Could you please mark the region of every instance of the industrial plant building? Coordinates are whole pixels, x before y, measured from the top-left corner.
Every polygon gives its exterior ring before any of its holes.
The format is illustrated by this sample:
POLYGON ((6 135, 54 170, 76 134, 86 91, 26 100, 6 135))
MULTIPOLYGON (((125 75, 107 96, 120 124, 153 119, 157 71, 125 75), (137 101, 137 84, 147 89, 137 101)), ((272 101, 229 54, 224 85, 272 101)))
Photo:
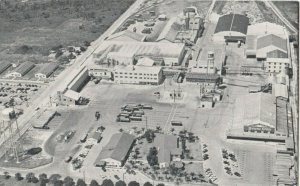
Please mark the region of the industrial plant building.
POLYGON ((271 74, 286 73, 286 72, 290 65, 290 61, 288 53, 287 41, 288 40, 273 34, 268 34, 266 35, 261 36, 257 36, 251 35, 247 36, 247 45, 246 54, 247 58, 256 58, 258 62, 264 63, 265 68, 265 72, 271 75, 271 74))
POLYGON ((217 42, 237 42, 239 41, 245 43, 248 27, 249 23, 249 19, 247 16, 239 14, 227 14, 227 15, 220 16, 213 36, 213 40, 217 42))
POLYGON ((197 39, 203 30, 204 28, 203 24, 204 24, 203 20, 200 16, 197 11, 197 8, 192 6, 193 7, 188 7, 184 9, 182 14, 181 14, 176 17, 172 17, 168 22, 159 36, 156 41, 159 42, 184 43, 188 42, 188 44, 193 43, 195 43, 197 39))
POLYGON ((184 57, 186 51, 185 50, 184 44, 178 43, 168 43, 146 42, 121 42, 123 43, 112 41, 107 41, 106 46, 107 44, 107 49, 104 54, 100 56, 94 55, 95 61, 102 59, 106 60, 106 63, 113 65, 134 65, 139 58, 146 57, 150 58, 156 61, 160 61, 165 66, 175 66, 180 65, 184 57))
POLYGON ((261 93, 254 93, 242 96, 238 98, 235 103, 234 116, 233 122, 230 130, 228 130, 227 136, 228 138, 249 139, 261 140, 270 141, 280 141, 284 142, 286 138, 293 135, 293 133, 289 116, 290 109, 286 98, 280 97, 275 97, 274 95, 260 92, 261 93))
POLYGON ((162 67, 158 66, 153 66, 130 65, 126 66, 116 66, 114 69, 114 80, 116 83, 123 84, 132 84, 151 85, 159 85, 162 81, 163 80, 162 67))

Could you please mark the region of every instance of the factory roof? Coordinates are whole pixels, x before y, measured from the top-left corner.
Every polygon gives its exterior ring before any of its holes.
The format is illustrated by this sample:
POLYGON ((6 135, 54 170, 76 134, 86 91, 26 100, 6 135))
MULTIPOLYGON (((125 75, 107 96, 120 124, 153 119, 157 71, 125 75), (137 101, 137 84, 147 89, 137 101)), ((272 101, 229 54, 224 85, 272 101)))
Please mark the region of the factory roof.
POLYGON ((162 57, 179 58, 179 57, 184 49, 184 44, 180 43, 168 43, 148 42, 125 42, 119 43, 121 42, 107 41, 112 45, 117 45, 109 52, 111 53, 115 53, 115 55, 123 56, 149 56, 162 57))
POLYGON ((77 101, 78 99, 79 101, 80 96, 81 98, 80 93, 77 92, 69 89, 70 90, 68 90, 64 93, 64 97, 65 96, 72 99, 77 101))
POLYGON ((9 63, 11 62, 5 61, 3 62, 2 60, 0 63, 0 73, 1 73, 13 64, 9 63))
POLYGON ((235 124, 251 125, 256 124, 261 124, 274 128, 276 127, 276 100, 274 96, 270 94, 259 92, 261 93, 253 93, 242 96, 236 99, 235 108, 235 124))
POLYGON ((24 75, 35 66, 35 64, 31 62, 25 62, 23 63, 15 69, 15 72, 20 74, 23 75, 24 75))
POLYGON ((102 150, 97 158, 95 163, 97 164, 99 162, 109 158, 122 162, 126 157, 135 139, 135 137, 134 136, 127 133, 115 133, 110 139, 110 140, 107 145, 102 148, 102 150))
POLYGON ((146 66, 150 67, 154 65, 155 63, 156 62, 152 59, 147 57, 142 57, 144 58, 140 58, 137 63, 136 65, 139 66, 146 66))
POLYGON ((270 46, 274 46, 281 50, 282 51, 287 52, 287 43, 286 39, 284 39, 280 37, 273 34, 268 34, 270 35, 267 35, 260 37, 257 38, 257 49, 261 49, 270 46))
POLYGON ((126 30, 119 32, 112 35, 107 39, 110 40, 118 40, 123 37, 124 39, 124 37, 130 40, 140 41, 144 41, 146 37, 145 36, 135 32, 129 30, 126 30))
POLYGON ((248 26, 247 36, 248 35, 253 35, 258 36, 268 34, 273 34, 278 36, 284 39, 287 38, 284 28, 284 27, 273 23, 267 22, 261 22, 263 23, 258 23, 251 25, 248 26))
POLYGON ((162 69, 162 67, 160 66, 149 66, 129 65, 125 66, 119 65, 120 66, 115 66, 115 71, 119 71, 134 72, 134 71, 139 72, 152 73, 156 73, 158 74, 162 69))
POLYGON ((287 99, 286 99, 282 97, 277 97, 276 100, 276 130, 279 132, 283 133, 287 135, 288 133, 288 104, 287 99))
POLYGON ((49 64, 45 64, 36 74, 42 74, 47 76, 47 77, 51 75, 58 67, 59 65, 55 63, 47 63, 49 64))
POLYGON ((161 163, 166 163, 164 162, 170 163, 171 159, 171 155, 178 154, 180 154, 180 150, 178 147, 177 137, 173 135, 160 134, 156 134, 155 138, 154 139, 154 144, 157 148, 158 146, 158 162, 161 163))
POLYGON ((216 74, 199 73, 193 73, 191 72, 186 74, 186 79, 192 79, 207 80, 215 81, 218 80, 220 77, 220 75, 216 74))
POLYGON ((249 22, 249 18, 246 16, 238 14, 228 14, 219 18, 215 31, 215 34, 221 32, 230 31, 234 31, 239 32, 246 35, 247 33, 248 26, 249 22))
POLYGON ((279 97, 280 96, 286 98, 288 98, 288 90, 287 85, 281 84, 273 84, 272 87, 272 92, 275 97, 279 97))
POLYGON ((164 40, 164 39, 169 41, 172 42, 176 39, 177 32, 173 27, 175 20, 176 22, 176 17, 172 17, 167 23, 159 36, 156 41, 159 41, 164 40))

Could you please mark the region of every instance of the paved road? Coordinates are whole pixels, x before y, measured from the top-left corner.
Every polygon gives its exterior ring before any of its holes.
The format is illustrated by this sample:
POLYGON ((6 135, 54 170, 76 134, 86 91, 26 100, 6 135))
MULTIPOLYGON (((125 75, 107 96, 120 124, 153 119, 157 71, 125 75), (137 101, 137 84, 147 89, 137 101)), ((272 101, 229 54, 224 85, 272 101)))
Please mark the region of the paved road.
MULTIPOLYGON (((71 66, 65 70, 57 77, 55 81, 50 83, 49 87, 40 94, 40 96, 33 100, 31 105, 25 110, 23 115, 18 119, 21 135, 27 131, 31 126, 29 120, 37 113, 36 108, 49 107, 50 97, 54 97, 58 91, 63 91, 67 86, 76 76, 80 71, 85 64, 92 62, 92 55, 101 45, 105 38, 112 34, 128 17, 138 10, 141 3, 145 0, 136 0, 136 2, 123 14, 119 18, 119 19, 115 21, 111 27, 99 37, 96 41, 92 42, 90 46, 87 51, 77 58, 71 66)), ((3 148, 6 145, 2 142, 6 141, 1 136, 0 141, 0 156, 3 156, 5 151, 3 148)), ((17 136, 15 136, 14 140, 17 140, 17 136)), ((5 134, 8 136, 8 133, 5 134)))

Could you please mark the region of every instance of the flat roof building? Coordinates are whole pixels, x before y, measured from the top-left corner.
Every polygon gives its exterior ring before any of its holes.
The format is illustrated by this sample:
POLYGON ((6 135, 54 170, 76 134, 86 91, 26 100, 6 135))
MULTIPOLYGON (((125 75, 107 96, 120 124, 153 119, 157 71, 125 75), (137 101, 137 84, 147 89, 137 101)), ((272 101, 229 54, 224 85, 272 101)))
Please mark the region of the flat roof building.
POLYGON ((123 84, 135 84, 148 85, 146 84, 155 85, 160 85, 163 80, 162 66, 153 66, 129 65, 127 66, 116 66, 113 71, 114 75, 114 80, 116 83, 123 84))
POLYGON ((35 67, 35 64, 31 62, 25 62, 23 63, 14 70, 10 75, 11 76, 17 77, 21 77, 25 75, 32 69, 35 67))
POLYGON ((99 166, 106 165, 106 167, 119 167, 123 166, 129 154, 135 140, 135 138, 133 135, 126 133, 115 133, 110 139, 110 140, 107 145, 103 147, 100 153, 95 162, 95 166, 99 166))
POLYGON ((45 64, 35 75, 36 78, 46 78, 51 77, 49 76, 55 72, 55 71, 59 66, 58 64, 54 63, 47 63, 49 64, 45 64))
POLYGON ((240 41, 245 42, 246 37, 249 23, 249 18, 246 16, 238 14, 228 14, 219 18, 214 34, 213 39, 215 41, 219 41, 224 42, 224 41, 228 42, 233 41, 240 41))

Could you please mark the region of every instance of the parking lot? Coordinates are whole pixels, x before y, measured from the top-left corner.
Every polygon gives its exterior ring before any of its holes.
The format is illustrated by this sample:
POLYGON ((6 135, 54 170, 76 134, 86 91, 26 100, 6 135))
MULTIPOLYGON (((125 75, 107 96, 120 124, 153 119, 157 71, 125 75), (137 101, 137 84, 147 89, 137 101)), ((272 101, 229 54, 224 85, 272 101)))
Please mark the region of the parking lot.
POLYGON ((14 98, 14 104, 17 105, 28 105, 33 97, 41 92, 45 87, 46 86, 42 84, 21 82, 1 82, 0 85, 0 104, 6 107, 8 107, 9 101, 11 98, 14 98))

